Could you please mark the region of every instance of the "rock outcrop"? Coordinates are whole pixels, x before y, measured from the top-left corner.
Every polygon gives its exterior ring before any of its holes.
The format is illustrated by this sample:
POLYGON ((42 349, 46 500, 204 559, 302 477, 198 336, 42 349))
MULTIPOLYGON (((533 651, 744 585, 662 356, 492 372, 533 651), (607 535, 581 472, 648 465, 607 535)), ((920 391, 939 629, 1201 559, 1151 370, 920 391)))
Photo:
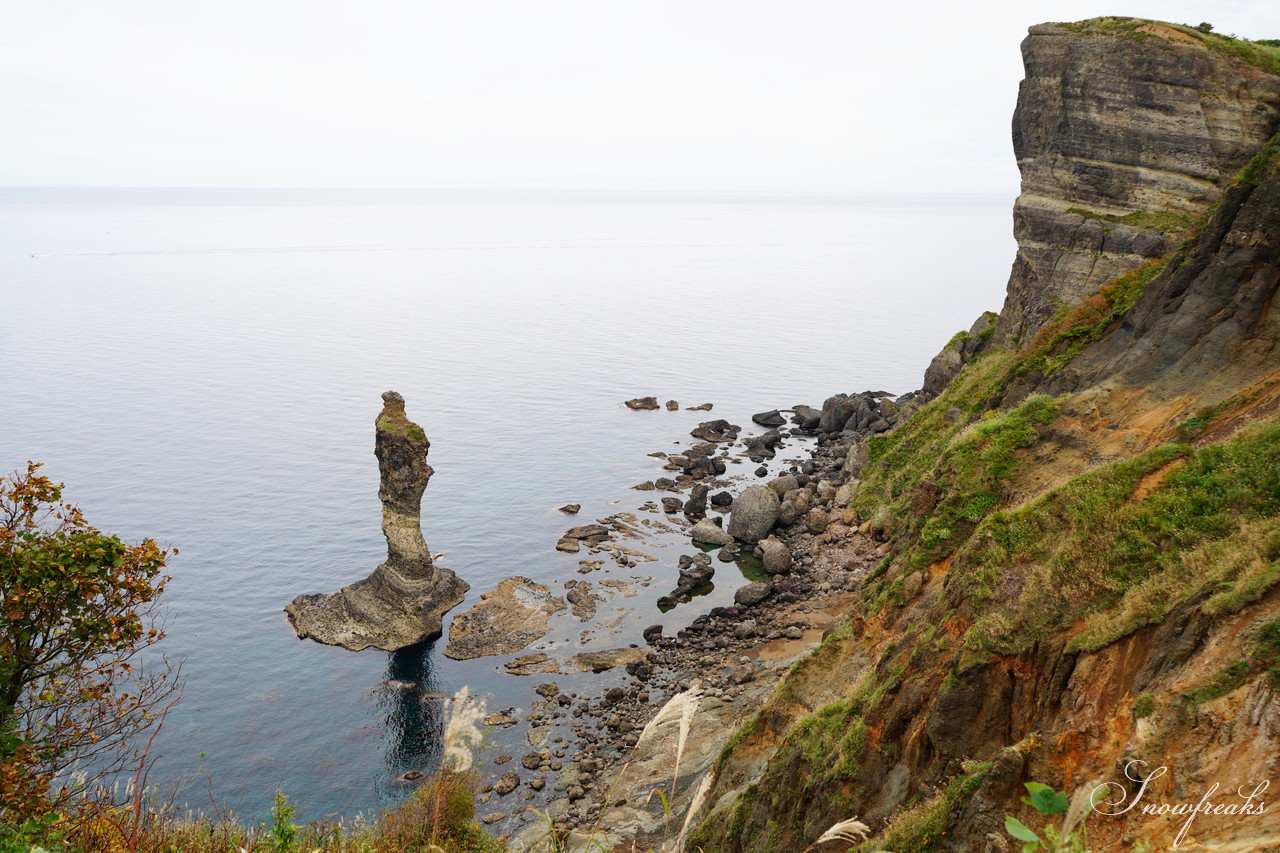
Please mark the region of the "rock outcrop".
POLYGON ((449 642, 444 651, 445 655, 457 661, 492 655, 513 654, 521 651, 546 634, 550 616, 567 607, 563 598, 553 597, 547 587, 522 577, 512 577, 501 581, 495 589, 483 594, 479 603, 454 618, 450 627, 449 642))
POLYGON ((375 452, 379 464, 382 529, 388 548, 387 558, 370 576, 335 593, 300 595, 284 609, 299 637, 356 650, 372 647, 393 651, 441 635, 443 614, 462 602, 469 587, 451 571, 434 566, 421 531, 420 502, 433 470, 425 461, 430 444, 422 428, 407 418, 403 396, 390 390, 382 395, 384 406, 376 419, 375 452))
POLYGON ((1014 232, 1019 245, 994 340, 999 346, 1026 343, 1060 305, 1074 303, 1148 259, 1164 256, 1215 202, 1221 192, 1275 130, 1280 111, 1280 78, 1215 46, 1217 42, 1163 24, 1122 18, 1105 18, 1073 24, 1044 24, 1032 27, 1022 46, 1026 76, 1021 85, 1013 122, 1013 142, 1023 185, 1014 209, 1014 232))

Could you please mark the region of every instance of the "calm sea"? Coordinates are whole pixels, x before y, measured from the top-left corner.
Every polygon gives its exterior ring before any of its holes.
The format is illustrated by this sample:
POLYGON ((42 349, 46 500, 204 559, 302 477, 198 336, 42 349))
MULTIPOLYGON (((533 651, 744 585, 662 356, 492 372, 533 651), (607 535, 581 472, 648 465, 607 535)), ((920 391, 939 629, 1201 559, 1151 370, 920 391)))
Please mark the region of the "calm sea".
MULTIPOLYGON (((351 652, 296 640, 280 609, 296 594, 334 590, 369 573, 383 557, 372 428, 382 390, 397 389, 432 441, 433 477, 422 505, 427 544, 473 588, 465 608, 502 578, 520 574, 562 591, 582 558, 553 550, 560 531, 656 497, 629 487, 664 474, 649 452, 674 448, 700 420, 721 416, 748 427, 750 413, 870 389, 901 393, 918 387, 929 360, 951 334, 1000 304, 1012 252, 1009 197, 806 194, 600 194, 249 190, 0 190, 0 470, 10 472, 38 459, 95 526, 132 540, 151 537, 181 549, 171 563, 169 655, 186 657, 186 690, 157 741, 157 780, 204 770, 221 800, 260 815, 279 786, 301 803, 301 817, 367 812, 403 793, 392 778, 432 760, 441 695, 467 685, 495 710, 526 707, 543 678, 503 673, 500 658, 450 662, 436 644, 402 653, 351 652), (632 412, 621 401, 642 395, 715 406, 714 412, 632 412), (570 501, 584 506, 573 520, 555 509, 570 501), (390 678, 416 682, 417 691, 389 688, 390 678)), ((643 626, 660 621, 672 632, 730 596, 742 579, 732 565, 718 569, 715 591, 662 615, 653 601, 674 586, 681 540, 660 534, 634 546, 660 559, 587 577, 627 580, 639 595, 610 594, 591 624, 561 612, 540 649, 557 656, 637 642, 643 626)), ((515 751, 522 728, 494 735, 498 748, 515 751)), ((729 472, 748 480, 753 464, 729 472)), ((794 442, 778 463, 801 454, 794 442)))

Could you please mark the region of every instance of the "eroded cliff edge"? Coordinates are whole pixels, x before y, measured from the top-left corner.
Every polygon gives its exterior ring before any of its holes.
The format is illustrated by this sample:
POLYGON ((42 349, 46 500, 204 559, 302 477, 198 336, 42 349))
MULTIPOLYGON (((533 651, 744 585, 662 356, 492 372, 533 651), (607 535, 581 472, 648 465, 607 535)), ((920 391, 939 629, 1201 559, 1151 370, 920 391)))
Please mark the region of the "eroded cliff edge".
MULTIPOLYGON (((1002 315, 989 340, 957 335, 954 377, 934 400, 888 434, 854 442, 833 433, 817 457, 843 461, 828 469, 832 509, 855 514, 862 524, 847 534, 786 533, 797 553, 826 554, 842 548, 873 549, 883 556, 850 612, 727 744, 701 786, 692 783, 675 813, 693 812, 687 849, 726 851, 803 850, 832 825, 858 814, 873 828, 864 851, 992 851, 1017 849, 1003 827, 1009 814, 1038 829, 1048 822, 1019 801, 1023 782, 1037 780, 1069 793, 1102 781, 1122 783, 1112 794, 1137 795, 1124 767, 1169 768, 1144 794, 1146 804, 1240 803, 1236 791, 1280 776, 1280 360, 1280 318, 1272 308, 1280 281, 1280 143, 1276 139, 1280 51, 1187 28, 1130 19, 1034 27, 1024 46, 1028 77, 1020 92, 1014 139, 1025 181, 1014 219, 1019 246, 1002 315)), ((1141 839, 1166 850, 1186 819, 1133 811, 1088 819, 1092 849, 1128 850, 1141 839)), ((1197 815, 1181 847, 1210 840, 1218 850, 1254 850, 1280 832, 1280 814, 1197 815)))
POLYGON ((1045 24, 1033 27, 1022 46, 1026 76, 1021 85, 1013 122, 1013 143, 1023 184, 1014 209, 1014 227, 1018 248, 994 342, 999 345, 1026 344, 1061 305, 1076 302, 1149 259, 1165 256, 1206 212, 1275 129, 1280 110, 1280 78, 1217 37, 1155 22, 1100 18, 1076 24, 1045 24))

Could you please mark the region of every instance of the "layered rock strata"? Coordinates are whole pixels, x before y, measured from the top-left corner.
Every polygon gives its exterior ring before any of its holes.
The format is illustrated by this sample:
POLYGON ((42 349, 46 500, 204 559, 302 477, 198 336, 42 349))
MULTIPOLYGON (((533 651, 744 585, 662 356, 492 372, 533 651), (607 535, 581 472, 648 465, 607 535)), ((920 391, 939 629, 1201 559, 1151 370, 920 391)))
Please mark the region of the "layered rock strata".
POLYGON ((434 566, 421 531, 420 502, 433 470, 426 460, 430 444, 422 428, 407 418, 403 396, 393 391, 383 393, 384 406, 376 419, 375 452, 379 464, 382 529, 388 548, 387 558, 370 576, 335 593, 297 596, 285 609, 299 637, 359 651, 370 646, 386 650, 396 650, 441 635, 443 614, 462 602, 469 586, 449 570, 434 566))
POLYGON ((1274 131, 1280 114, 1280 77, 1216 48, 1215 38, 1152 22, 1108 17, 1074 24, 1045 24, 1032 27, 1022 45, 1025 72, 1013 121, 1013 145, 1023 180, 1014 210, 1014 233, 1019 245, 995 337, 998 346, 1026 343, 1060 306, 1072 304, 1147 260, 1168 254, 1274 131))

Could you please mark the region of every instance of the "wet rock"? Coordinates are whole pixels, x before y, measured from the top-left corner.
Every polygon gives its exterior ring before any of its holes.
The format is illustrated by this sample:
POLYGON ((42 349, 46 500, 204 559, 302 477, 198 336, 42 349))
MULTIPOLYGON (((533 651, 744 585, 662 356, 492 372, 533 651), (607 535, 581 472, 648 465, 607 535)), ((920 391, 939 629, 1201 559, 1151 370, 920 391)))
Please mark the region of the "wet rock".
POLYGON ((559 694, 559 688, 557 682, 549 682, 535 686, 535 692, 539 695, 549 699, 559 694))
POLYGON ((669 411, 678 411, 680 407, 678 402, 674 400, 668 400, 665 404, 666 409, 669 411))
POLYGON ((541 754, 537 752, 531 752, 526 754, 520 759, 520 765, 526 769, 535 770, 541 766, 543 760, 541 754))
POLYGON ((590 524, 572 528, 563 534, 563 538, 578 540, 593 540, 601 538, 607 538, 610 534, 609 528, 601 524, 590 524))
POLYGON ((775 429, 758 436, 747 439, 745 453, 747 457, 756 462, 774 458, 777 449, 782 443, 782 434, 775 429))
POLYGON ((557 550, 567 553, 576 553, 580 551, 581 547, 580 541, 568 538, 562 538, 557 541, 555 548, 557 550))
POLYGON ((709 501, 713 506, 724 507, 732 506, 733 501, 733 495, 727 491, 720 491, 710 496, 709 501))
POLYGON ((778 409, 768 411, 755 414, 751 416, 751 420, 758 425, 769 427, 777 427, 785 425, 786 421, 778 409))
POLYGON ((495 589, 483 594, 478 604, 453 619, 449 631, 449 642, 444 651, 446 656, 457 661, 491 655, 518 653, 546 634, 549 616, 567 606, 562 598, 552 596, 546 587, 521 576, 502 580, 495 589))
POLYGON ((727 533, 735 538, 750 543, 757 542, 768 534, 777 519, 780 503, 776 494, 765 485, 751 485, 733 502, 727 533))
POLYGON ((719 549, 717 555, 717 559, 722 562, 728 563, 733 562, 741 555, 741 548, 738 542, 733 541, 719 549))
POLYGON ((553 658, 543 653, 536 653, 520 656, 503 664, 504 668, 509 674, 526 676, 539 672, 555 673, 559 671, 559 662, 553 658))
POLYGON ((710 411, 714 408, 712 403, 704 403, 699 405, 685 408, 688 411, 710 411))
POLYGON ((512 756, 505 754, 501 754, 494 759, 494 764, 500 766, 506 764, 512 760, 512 756))
POLYGON ((581 504, 568 504, 559 508, 559 511, 569 514, 575 514, 579 512, 581 508, 581 504))
POLYGON ((500 796, 504 796, 510 793, 518 787, 520 780, 519 776, 513 771, 504 774, 494 785, 494 791, 500 796))
POLYGON ((736 604, 746 606, 753 606, 763 601, 772 594, 773 588, 771 584, 762 582, 752 582, 738 589, 735 593, 734 599, 736 604))
POLYGON ((684 507, 684 503, 681 499, 672 497, 665 497, 661 499, 663 510, 666 514, 673 514, 681 512, 684 507))
POLYGON ((487 715, 482 722, 484 726, 493 728, 506 727, 518 723, 517 719, 504 712, 498 712, 487 715))
POLYGON ((629 409, 636 410, 655 410, 660 407, 656 398, 651 396, 646 397, 636 398, 626 401, 625 404, 629 409))
POLYGON ((504 819, 507 815, 503 812, 490 812, 482 816, 481 820, 484 824, 489 825, 496 823, 504 819))
POLYGON ((701 423, 689 433, 694 437, 710 442, 721 443, 735 441, 741 428, 722 419, 715 420, 701 423))
POLYGON ((651 481, 647 481, 636 485, 632 489, 643 491, 655 490, 655 483, 651 481))
POLYGON ((582 672, 602 672, 618 666, 624 666, 629 663, 643 659, 650 653, 646 650, 636 647, 629 647, 602 651, 581 653, 569 659, 569 663, 582 672))
POLYGON ((690 532, 692 540, 697 543, 718 546, 726 545, 734 541, 733 537, 724 530, 711 519, 703 519, 693 526, 690 532))
POLYGON ((663 629, 663 625, 659 624, 655 624, 648 627, 643 631, 642 636, 645 641, 651 643, 662 636, 663 629))
POLYGON ((822 412, 805 405, 794 406, 792 420, 795 425, 802 430, 809 431, 815 431, 820 427, 822 412))
POLYGON ((762 465, 753 472, 756 477, 761 478, 768 476, 769 472, 767 466, 762 465))
POLYGON ((689 499, 684 503, 684 511, 687 515, 694 516, 700 516, 705 515, 707 508, 707 500, 709 492, 709 487, 705 484, 701 484, 694 485, 691 491, 689 499))
POLYGON ((391 390, 382 395, 384 404, 375 422, 375 454, 379 462, 382 530, 387 542, 387 559, 369 576, 332 594, 299 595, 284 609, 300 640, 307 638, 357 651, 371 646, 392 651, 441 635, 443 614, 462 602, 470 587, 450 571, 434 566, 421 530, 420 508, 422 495, 434 470, 425 462, 431 445, 421 427, 407 419, 404 397, 391 390))

